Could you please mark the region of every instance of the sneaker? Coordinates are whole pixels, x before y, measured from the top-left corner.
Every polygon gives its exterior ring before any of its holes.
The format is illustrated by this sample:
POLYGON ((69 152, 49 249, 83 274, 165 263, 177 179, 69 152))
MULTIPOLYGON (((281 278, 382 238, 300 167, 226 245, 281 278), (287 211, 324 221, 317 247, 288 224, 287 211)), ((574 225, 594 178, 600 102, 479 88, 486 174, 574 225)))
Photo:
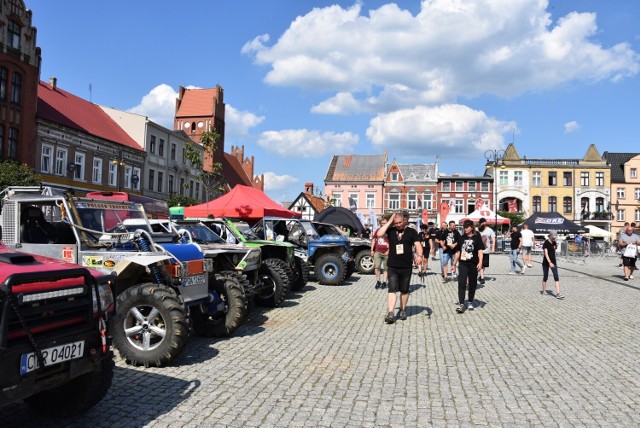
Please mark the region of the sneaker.
POLYGON ((474 306, 472 302, 468 302, 467 307, 468 310, 474 310, 474 306))
POLYGON ((375 287, 377 289, 381 288, 381 282, 379 281, 377 281, 375 287))
POLYGON ((459 304, 457 308, 456 307, 456 312, 459 313, 463 313, 465 309, 465 308, 464 304, 459 304))
POLYGON ((542 290, 539 292, 541 296, 545 296, 546 294, 546 290, 542 290))
POLYGON ((617 265, 619 266, 617 267, 623 267, 623 264, 621 263, 617 265))
POLYGON ((478 282, 482 285, 486 284, 485 283, 485 281, 484 277, 480 277, 478 282))
POLYGON ((393 324, 395 321, 394 313, 392 312, 388 312, 384 319, 385 323, 389 324, 393 324))
POLYGON ((555 296, 556 299, 563 299, 566 297, 560 293, 556 293, 555 296))
POLYGON ((527 266, 528 268, 532 268, 533 267, 532 264, 528 264, 527 266))
POLYGON ((514 271, 509 271, 508 275, 509 273, 509 275, 513 275, 517 273, 514 271))
POLYGON ((380 288, 383 289, 387 287, 387 282, 382 282, 382 284, 380 288))
POLYGON ((447 277, 443 276, 442 279, 442 283, 445 284, 447 283, 447 277))
POLYGON ((625 276, 624 281, 628 281, 630 279, 626 277, 625 276))
POLYGON ((526 266, 523 266, 520 272, 520 274, 524 275, 526 270, 526 266))
POLYGON ((399 310, 399 318, 404 321, 405 320, 407 319, 406 311, 405 310, 401 310, 400 312, 399 310))
POLYGON ((634 279, 633 275, 631 275, 630 274, 629 279, 634 279))

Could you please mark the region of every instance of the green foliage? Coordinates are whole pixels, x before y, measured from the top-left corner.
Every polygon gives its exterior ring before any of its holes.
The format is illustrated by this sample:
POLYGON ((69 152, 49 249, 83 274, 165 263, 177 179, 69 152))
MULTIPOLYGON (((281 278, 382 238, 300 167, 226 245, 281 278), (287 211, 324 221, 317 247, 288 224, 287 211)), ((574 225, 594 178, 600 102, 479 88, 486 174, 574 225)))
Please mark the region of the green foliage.
POLYGON ((209 130, 204 132, 200 140, 200 145, 205 150, 202 155, 198 149, 197 143, 189 142, 185 147, 185 157, 199 172, 195 179, 201 183, 205 192, 206 199, 209 200, 216 198, 224 194, 226 187, 226 180, 222 173, 222 164, 219 162, 213 162, 213 172, 205 171, 204 159, 206 154, 213 159, 220 136, 212 125, 209 130))
POLYGON ((518 225, 524 222, 524 217, 522 213, 513 213, 505 211, 499 211, 498 214, 503 217, 510 219, 511 223, 511 225, 518 225))
POLYGON ((19 162, 11 160, 6 160, 4 161, 0 161, 0 191, 9 186, 35 186, 39 185, 43 178, 39 175, 34 173, 30 167, 25 164, 20 164, 19 162))
POLYGON ((197 205, 201 203, 201 201, 192 197, 177 194, 173 194, 168 197, 166 201, 169 207, 180 206, 184 207, 188 206, 197 205))

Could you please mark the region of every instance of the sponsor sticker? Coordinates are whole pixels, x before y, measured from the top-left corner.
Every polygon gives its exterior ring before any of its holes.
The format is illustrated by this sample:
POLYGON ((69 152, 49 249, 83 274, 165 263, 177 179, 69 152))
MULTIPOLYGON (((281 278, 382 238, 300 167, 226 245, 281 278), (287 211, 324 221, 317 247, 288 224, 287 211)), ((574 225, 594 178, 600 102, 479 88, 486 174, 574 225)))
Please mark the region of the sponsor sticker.
POLYGON ((70 246, 64 246, 62 250, 62 259, 67 262, 73 263, 75 262, 74 257, 74 248, 70 246))
POLYGON ((85 266, 94 267, 98 267, 103 265, 103 257, 97 256, 83 256, 82 259, 82 265, 85 266))

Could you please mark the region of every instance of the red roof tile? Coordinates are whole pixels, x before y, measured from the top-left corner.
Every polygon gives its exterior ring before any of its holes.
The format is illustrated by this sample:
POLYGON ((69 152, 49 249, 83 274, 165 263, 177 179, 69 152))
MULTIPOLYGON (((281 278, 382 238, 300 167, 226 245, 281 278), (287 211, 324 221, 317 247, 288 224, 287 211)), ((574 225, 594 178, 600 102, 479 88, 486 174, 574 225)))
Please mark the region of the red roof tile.
POLYGON ((40 81, 38 89, 37 117, 99 137, 112 142, 139 150, 144 149, 122 129, 118 124, 97 105, 76 96, 57 87, 54 89, 50 84, 40 81))
POLYGON ((175 116, 176 118, 183 117, 189 117, 198 116, 209 117, 214 115, 213 108, 214 98, 218 96, 218 92, 217 88, 211 88, 209 89, 189 89, 185 90, 183 97, 178 110, 175 116))
POLYGON ((309 202, 317 212, 320 212, 324 210, 325 206, 325 201, 321 198, 316 196, 309 193, 304 193, 309 202))

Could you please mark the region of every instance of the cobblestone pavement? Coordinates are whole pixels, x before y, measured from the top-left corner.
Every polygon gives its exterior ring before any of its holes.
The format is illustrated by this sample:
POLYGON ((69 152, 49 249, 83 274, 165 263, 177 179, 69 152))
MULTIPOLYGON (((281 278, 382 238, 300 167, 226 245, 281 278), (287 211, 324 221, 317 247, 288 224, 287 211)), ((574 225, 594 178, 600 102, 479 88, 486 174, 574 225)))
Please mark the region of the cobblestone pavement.
POLYGON ((455 313, 456 284, 443 284, 438 274, 429 275, 423 283, 414 275, 407 320, 390 325, 383 324, 387 292, 374 289, 374 276, 354 276, 347 285, 331 287, 310 283, 302 292, 292 295, 283 308, 255 312, 233 337, 220 340, 194 337, 174 365, 160 369, 132 368, 118 361, 113 385, 105 400, 81 418, 51 421, 33 415, 25 405, 13 405, 3 410, 0 425, 133 427, 138 426, 249 426, 457 426, 481 425, 498 426, 640 426, 639 318, 640 300, 640 278, 624 283, 616 259, 587 259, 586 265, 559 260, 562 290, 566 300, 540 295, 540 256, 526 275, 508 275, 508 257, 494 254, 486 285, 476 294, 476 310, 459 314, 455 313))

